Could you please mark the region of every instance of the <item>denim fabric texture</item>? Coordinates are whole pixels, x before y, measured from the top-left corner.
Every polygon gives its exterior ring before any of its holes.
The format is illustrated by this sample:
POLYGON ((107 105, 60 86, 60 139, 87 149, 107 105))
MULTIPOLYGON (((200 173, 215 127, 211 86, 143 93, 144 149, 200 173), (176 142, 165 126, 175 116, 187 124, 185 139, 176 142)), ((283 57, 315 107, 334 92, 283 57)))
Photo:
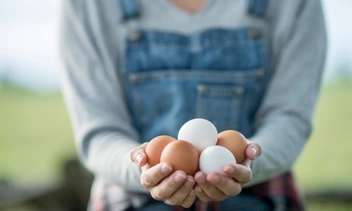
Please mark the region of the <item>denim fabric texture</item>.
POLYGON ((251 127, 253 118, 266 86, 268 55, 268 51, 264 38, 260 36, 253 36, 253 28, 242 28, 234 30, 212 29, 188 36, 173 33, 156 31, 139 31, 140 35, 137 39, 126 38, 126 57, 124 73, 128 82, 127 94, 131 111, 137 128, 142 136, 142 142, 149 141, 157 135, 167 134, 176 137, 179 129, 187 121, 194 118, 204 118, 212 122, 217 128, 219 132, 230 129, 237 130, 249 137, 254 132, 251 127))
POLYGON ((122 14, 121 20, 123 21, 127 21, 131 18, 135 18, 139 16, 140 14, 140 5, 139 1, 123 0, 119 0, 118 2, 123 11, 121 14, 122 14))
MULTIPOLYGON (((180 127, 189 120, 195 118, 204 118, 212 122, 219 132, 230 129, 239 131, 248 137, 253 135, 253 119, 266 87, 269 72, 268 68, 269 54, 266 40, 256 28, 243 28, 231 30, 216 28, 204 31, 187 36, 180 34, 162 31, 131 30, 132 36, 127 36, 125 40, 125 57, 123 73, 126 78, 128 104, 136 127, 140 133, 142 142, 147 142, 159 135, 170 135, 176 138, 180 127)), ((242 194, 237 197, 231 197, 217 204, 218 210, 233 210, 235 206, 240 210, 270 210, 269 204, 253 195, 242 194)), ((138 210, 144 211, 155 210, 176 210, 163 202, 154 202, 138 210)))

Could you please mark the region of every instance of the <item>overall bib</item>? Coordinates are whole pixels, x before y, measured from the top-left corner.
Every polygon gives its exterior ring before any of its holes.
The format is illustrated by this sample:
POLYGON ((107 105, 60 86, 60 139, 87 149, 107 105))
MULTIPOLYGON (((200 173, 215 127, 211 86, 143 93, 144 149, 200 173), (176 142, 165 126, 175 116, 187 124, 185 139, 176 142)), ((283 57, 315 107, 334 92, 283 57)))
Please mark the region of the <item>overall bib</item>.
MULTIPOLYGON (((134 125, 140 134, 141 142, 146 142, 159 135, 169 135, 177 138, 177 134, 181 126, 190 119, 197 118, 204 118, 210 121, 215 125, 219 132, 230 129, 239 131, 247 137, 251 137, 255 133, 253 125, 254 118, 262 99, 270 77, 270 49, 266 39, 256 28, 246 27, 233 29, 213 28, 188 35, 165 31, 145 30, 136 27, 131 23, 141 16, 140 6, 138 0, 119 0, 123 19, 129 31, 125 40, 125 44, 122 73, 125 78, 125 87, 128 107, 133 119, 134 125)), ((295 188, 291 173, 287 173, 264 183, 243 190, 239 196, 229 198, 221 202, 208 204, 206 210, 286 210, 282 206, 287 206, 299 211, 303 206, 298 202, 299 195, 295 188)), ((247 12, 258 17, 264 16, 268 0, 250 0, 248 5, 247 12)), ((161 202, 157 202, 151 199, 149 204, 138 210, 187 210, 180 207, 172 207, 161 202)), ((192 209, 196 207, 201 203, 196 202, 192 209)))

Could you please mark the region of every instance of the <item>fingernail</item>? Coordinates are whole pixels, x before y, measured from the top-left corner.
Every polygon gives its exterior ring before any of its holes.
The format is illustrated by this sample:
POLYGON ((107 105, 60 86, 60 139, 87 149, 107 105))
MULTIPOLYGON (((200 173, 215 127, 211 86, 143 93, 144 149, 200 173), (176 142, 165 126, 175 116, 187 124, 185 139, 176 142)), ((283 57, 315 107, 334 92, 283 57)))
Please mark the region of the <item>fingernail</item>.
POLYGON ((194 197, 195 195, 194 189, 193 191, 192 189, 188 196, 189 197, 194 197))
POLYGON ((196 179, 199 184, 204 184, 206 181, 206 179, 203 175, 199 174, 197 176, 196 174, 196 179))
POLYGON ((188 178, 186 183, 185 184, 186 187, 189 188, 193 187, 194 183, 194 181, 192 179, 188 178))
POLYGON ((172 170, 170 166, 166 164, 163 164, 161 167, 161 171, 163 174, 167 174, 171 172, 171 170, 172 170))
POLYGON ((201 188, 198 186, 196 186, 194 190, 196 191, 194 192, 197 192, 199 194, 203 192, 201 188))
POLYGON ((220 181, 220 177, 216 175, 215 177, 214 175, 213 182, 214 183, 218 183, 220 181))
POLYGON ((225 173, 229 174, 233 174, 234 172, 234 168, 231 166, 227 165, 224 170, 225 173))
POLYGON ((253 146, 251 146, 251 151, 253 152, 254 156, 255 159, 257 156, 257 149, 253 146))
POLYGON ((138 153, 135 157, 135 159, 138 165, 140 165, 141 160, 143 159, 143 154, 142 153, 138 153))
POLYGON ((177 173, 175 176, 175 182, 179 183, 183 182, 185 178, 186 178, 184 174, 180 173, 177 173))
POLYGON ((148 186, 151 184, 149 177, 145 176, 143 177, 144 183, 147 187, 148 186))

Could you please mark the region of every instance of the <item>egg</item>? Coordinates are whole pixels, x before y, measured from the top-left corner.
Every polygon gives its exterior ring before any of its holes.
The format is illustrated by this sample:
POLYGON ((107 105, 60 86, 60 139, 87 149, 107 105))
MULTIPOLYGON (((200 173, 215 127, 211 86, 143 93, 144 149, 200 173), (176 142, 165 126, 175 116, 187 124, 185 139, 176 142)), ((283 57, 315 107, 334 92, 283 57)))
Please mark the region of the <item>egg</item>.
POLYGON ((198 168, 199 160, 199 155, 197 149, 190 143, 186 141, 181 140, 178 140, 171 142, 166 146, 162 152, 160 160, 160 162, 166 162, 170 163, 173 167, 173 172, 177 170, 181 170, 185 172, 187 175, 191 175, 193 176, 196 172, 198 168))
POLYGON ((218 134, 218 136, 217 145, 222 146, 230 150, 235 157, 237 162, 238 163, 242 163, 245 158, 245 153, 248 142, 246 138, 239 132, 234 130, 226 130, 218 134))
POLYGON ((145 151, 147 155, 148 164, 151 166, 149 167, 151 167, 161 162, 160 161, 161 154, 164 148, 171 142, 176 140, 176 139, 170 136, 165 135, 161 135, 154 138, 147 144, 145 151))
POLYGON ((236 164, 236 160, 233 154, 227 148, 220 146, 210 146, 203 150, 200 156, 199 160, 199 164, 200 170, 206 174, 208 174, 212 172, 217 172, 223 174, 225 174, 223 170, 224 166, 228 164, 236 164))
POLYGON ((189 121, 184 124, 179 130, 177 139, 180 140, 184 140, 189 142, 195 146, 199 152, 200 152, 206 148, 206 147, 211 146, 216 144, 218 137, 218 133, 216 127, 209 121, 205 119, 200 118, 196 118, 189 121))

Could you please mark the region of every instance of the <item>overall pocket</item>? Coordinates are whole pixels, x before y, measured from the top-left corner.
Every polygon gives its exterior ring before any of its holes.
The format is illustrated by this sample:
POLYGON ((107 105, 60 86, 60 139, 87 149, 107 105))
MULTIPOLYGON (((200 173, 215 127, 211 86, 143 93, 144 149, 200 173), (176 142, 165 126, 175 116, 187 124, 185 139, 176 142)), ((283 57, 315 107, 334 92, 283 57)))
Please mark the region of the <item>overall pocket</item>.
POLYGON ((204 118, 209 120, 215 125, 219 132, 223 131, 227 129, 237 129, 238 131, 239 125, 241 112, 243 112, 243 106, 244 94, 245 90, 243 86, 239 85, 217 85, 199 84, 197 87, 197 95, 196 104, 195 117, 204 118))

